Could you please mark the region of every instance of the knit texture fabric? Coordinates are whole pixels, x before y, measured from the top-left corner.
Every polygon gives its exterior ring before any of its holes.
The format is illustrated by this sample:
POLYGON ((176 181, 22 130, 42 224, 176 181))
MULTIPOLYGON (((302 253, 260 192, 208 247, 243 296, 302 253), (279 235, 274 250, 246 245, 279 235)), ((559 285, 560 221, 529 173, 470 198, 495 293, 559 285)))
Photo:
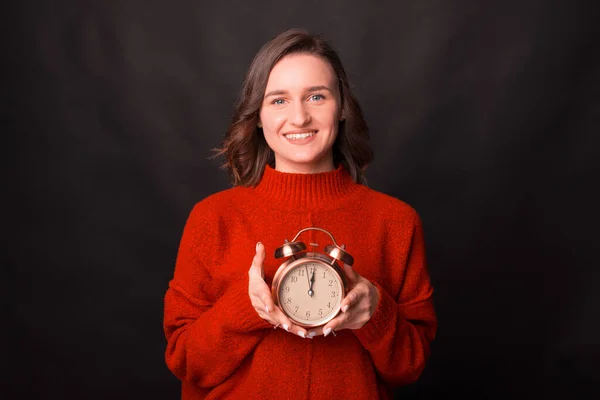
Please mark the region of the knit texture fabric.
MULTIPOLYGON (((390 399, 393 387, 413 382, 419 377, 426 363, 437 328, 430 281, 426 265, 423 232, 420 218, 413 208, 400 200, 355 183, 343 167, 329 172, 314 174, 282 173, 267 166, 259 185, 253 188, 239 186, 209 196, 194 206, 183 231, 173 277, 165 294, 164 329, 167 341, 166 365, 182 382, 182 399, 335 399, 390 399), (332 233, 337 243, 346 245, 346 251, 354 257, 354 270, 377 286, 381 298, 369 323, 357 330, 340 330, 337 334, 306 339, 274 327, 258 316, 251 303, 248 293, 248 271, 255 253, 255 245, 260 240, 266 247, 265 278, 269 286, 282 259, 274 259, 274 250, 306 227, 322 228, 332 233)), ((314 251, 322 252, 331 239, 323 232, 308 230, 296 240, 319 245, 314 251)))

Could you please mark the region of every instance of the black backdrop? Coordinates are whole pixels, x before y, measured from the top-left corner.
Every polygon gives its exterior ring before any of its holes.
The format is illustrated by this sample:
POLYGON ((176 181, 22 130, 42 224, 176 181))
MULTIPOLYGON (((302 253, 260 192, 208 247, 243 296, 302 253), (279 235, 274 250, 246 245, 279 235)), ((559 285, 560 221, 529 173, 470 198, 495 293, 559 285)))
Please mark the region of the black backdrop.
POLYGON ((74 399, 179 398, 179 384, 164 365, 165 340, 162 331, 162 303, 185 220, 195 201, 230 185, 217 160, 208 160, 211 148, 219 145, 246 69, 261 44, 286 28, 300 26, 327 35, 342 57, 370 125, 376 158, 368 171, 369 186, 408 201, 423 217, 440 326, 430 362, 420 381, 398 391, 398 398, 436 398, 454 394, 469 398, 552 398, 586 390, 597 391, 600 330, 595 322, 599 314, 596 205, 600 198, 591 191, 598 165, 599 89, 600 80, 598 11, 594 1, 479 1, 475 0, 371 2, 319 1, 252 2, 246 1, 28 1, 16 2, 6 14, 4 64, 8 66, 4 125, 6 177, 3 240, 5 249, 2 388, 12 398, 74 399))

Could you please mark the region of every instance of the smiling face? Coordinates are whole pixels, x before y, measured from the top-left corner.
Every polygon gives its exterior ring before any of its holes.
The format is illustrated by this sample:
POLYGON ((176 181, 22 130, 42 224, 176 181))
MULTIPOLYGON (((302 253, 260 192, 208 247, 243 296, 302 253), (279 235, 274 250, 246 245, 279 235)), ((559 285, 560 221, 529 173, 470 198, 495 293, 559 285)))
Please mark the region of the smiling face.
POLYGON ((298 53, 285 56, 271 69, 260 113, 260 125, 263 130, 266 142, 275 154, 275 169, 282 172, 303 173, 314 173, 330 171, 334 169, 332 148, 338 133, 338 126, 340 119, 341 101, 335 73, 328 62, 314 55, 298 53))

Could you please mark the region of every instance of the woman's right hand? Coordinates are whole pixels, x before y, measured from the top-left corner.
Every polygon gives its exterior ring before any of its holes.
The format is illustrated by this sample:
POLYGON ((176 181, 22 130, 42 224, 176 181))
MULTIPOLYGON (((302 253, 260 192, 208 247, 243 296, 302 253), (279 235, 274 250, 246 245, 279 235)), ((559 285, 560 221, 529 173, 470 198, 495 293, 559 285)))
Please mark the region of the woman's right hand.
POLYGON ((277 327, 281 327, 287 331, 298 335, 302 337, 306 337, 307 331, 301 327, 294 325, 274 303, 270 290, 264 279, 264 268, 265 252, 264 245, 259 241, 256 246, 256 255, 254 256, 252 264, 248 272, 249 278, 249 295, 253 306, 260 317, 277 327))

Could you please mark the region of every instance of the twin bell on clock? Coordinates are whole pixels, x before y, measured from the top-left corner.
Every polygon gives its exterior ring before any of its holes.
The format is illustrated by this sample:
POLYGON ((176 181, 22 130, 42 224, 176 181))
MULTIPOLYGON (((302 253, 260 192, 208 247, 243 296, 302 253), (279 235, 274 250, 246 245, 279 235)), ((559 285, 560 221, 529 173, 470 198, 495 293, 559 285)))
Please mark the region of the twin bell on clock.
POLYGON ((345 245, 339 246, 331 233, 323 229, 315 227, 309 227, 299 231, 291 242, 285 241, 283 245, 275 250, 275 259, 286 259, 279 267, 274 277, 271 290, 275 302, 293 323, 306 328, 312 328, 322 326, 331 320, 339 313, 342 301, 346 294, 347 288, 347 279, 338 262, 352 265, 354 261, 353 257, 345 251, 345 245), (308 230, 320 231, 328 234, 333 243, 325 246, 323 253, 307 251, 306 245, 302 242, 296 241, 299 235, 308 230))

